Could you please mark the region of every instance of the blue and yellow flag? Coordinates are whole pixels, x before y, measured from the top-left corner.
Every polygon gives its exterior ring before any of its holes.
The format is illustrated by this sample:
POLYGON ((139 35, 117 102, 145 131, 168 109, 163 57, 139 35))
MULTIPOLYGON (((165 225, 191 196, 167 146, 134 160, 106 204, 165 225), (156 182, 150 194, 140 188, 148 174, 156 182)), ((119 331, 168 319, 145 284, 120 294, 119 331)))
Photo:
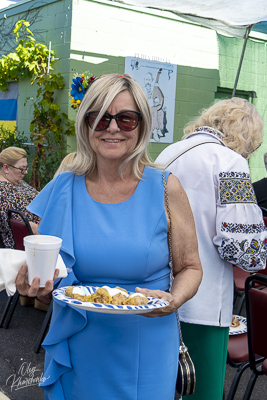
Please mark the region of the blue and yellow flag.
POLYGON ((5 129, 6 128, 12 130, 16 127, 17 117, 18 90, 18 82, 12 82, 8 84, 8 91, 4 92, 0 92, 0 126, 3 125, 5 129))

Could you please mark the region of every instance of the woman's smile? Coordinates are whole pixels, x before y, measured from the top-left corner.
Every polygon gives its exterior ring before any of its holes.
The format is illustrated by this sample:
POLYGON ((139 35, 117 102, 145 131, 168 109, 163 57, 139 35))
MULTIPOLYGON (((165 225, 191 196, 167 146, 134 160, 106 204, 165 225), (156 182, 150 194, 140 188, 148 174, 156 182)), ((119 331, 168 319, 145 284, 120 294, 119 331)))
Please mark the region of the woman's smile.
MULTIPOLYGON (((115 119, 112 119, 108 127, 104 130, 92 132, 89 127, 89 137, 90 143, 97 156, 98 162, 102 159, 107 159, 116 161, 121 161, 127 158, 135 150, 139 136, 139 125, 134 129, 130 131, 125 131, 119 127, 115 119)), ((108 114, 115 115, 126 110, 138 111, 136 104, 132 96, 128 90, 125 90, 117 95, 111 103, 107 110, 108 114)))
POLYGON ((101 139, 104 141, 110 143, 119 143, 123 141, 122 139, 101 139))

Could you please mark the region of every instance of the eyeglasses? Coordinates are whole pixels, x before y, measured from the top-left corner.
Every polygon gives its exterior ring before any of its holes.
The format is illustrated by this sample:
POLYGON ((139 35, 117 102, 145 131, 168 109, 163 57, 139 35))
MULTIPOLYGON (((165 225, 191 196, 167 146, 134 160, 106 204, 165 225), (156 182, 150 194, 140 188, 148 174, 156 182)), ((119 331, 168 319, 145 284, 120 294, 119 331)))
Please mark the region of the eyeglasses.
POLYGON ((24 168, 14 167, 16 166, 10 165, 8 166, 16 169, 17 169, 21 171, 21 173, 26 173, 27 170, 28 172, 28 166, 24 168))
MULTIPOLYGON (((117 115, 112 115, 107 112, 101 117, 95 128, 95 131, 102 131, 108 128, 110 124, 112 119, 115 119, 117 124, 119 128, 125 131, 131 131, 135 129, 138 125, 142 117, 141 113, 136 111, 123 111, 116 114, 117 115)), ((99 111, 94 111, 86 113, 85 118, 90 128, 93 128, 94 124, 96 120, 99 115, 99 111)))

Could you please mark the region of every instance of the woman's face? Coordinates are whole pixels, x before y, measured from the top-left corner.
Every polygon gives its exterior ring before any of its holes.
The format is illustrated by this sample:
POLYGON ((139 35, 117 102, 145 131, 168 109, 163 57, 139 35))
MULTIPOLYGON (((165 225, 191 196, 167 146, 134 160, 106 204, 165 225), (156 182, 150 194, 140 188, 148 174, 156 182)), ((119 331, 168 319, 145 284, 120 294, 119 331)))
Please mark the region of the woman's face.
POLYGON ((27 163, 27 158, 25 157, 26 158, 23 157, 11 166, 12 165, 8 165, 8 173, 7 177, 8 181, 14 184, 19 185, 22 181, 27 173, 28 164, 27 163))
MULTIPOLYGON (((115 119, 112 119, 108 127, 102 131, 95 131, 92 135, 89 127, 89 140, 92 148, 96 154, 98 166, 99 166, 99 162, 115 161, 120 163, 130 155, 136 147, 139 136, 139 124, 134 130, 128 131, 119 128, 115 119)), ((116 96, 106 111, 111 115, 115 115, 123 111, 139 111, 132 96, 128 90, 125 90, 116 96)))

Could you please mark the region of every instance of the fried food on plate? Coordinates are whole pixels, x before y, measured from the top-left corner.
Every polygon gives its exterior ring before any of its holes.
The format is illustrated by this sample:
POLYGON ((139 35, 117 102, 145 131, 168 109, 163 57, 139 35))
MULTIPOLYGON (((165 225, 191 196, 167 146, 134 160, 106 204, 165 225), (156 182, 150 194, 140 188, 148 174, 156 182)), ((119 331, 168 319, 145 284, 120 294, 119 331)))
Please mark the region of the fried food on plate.
POLYGON ((118 286, 111 288, 108 286, 99 287, 91 296, 87 288, 83 286, 70 286, 66 288, 65 295, 68 297, 83 301, 90 302, 105 304, 122 305, 144 305, 148 303, 147 297, 142 294, 138 293, 128 294, 127 290, 118 286))

